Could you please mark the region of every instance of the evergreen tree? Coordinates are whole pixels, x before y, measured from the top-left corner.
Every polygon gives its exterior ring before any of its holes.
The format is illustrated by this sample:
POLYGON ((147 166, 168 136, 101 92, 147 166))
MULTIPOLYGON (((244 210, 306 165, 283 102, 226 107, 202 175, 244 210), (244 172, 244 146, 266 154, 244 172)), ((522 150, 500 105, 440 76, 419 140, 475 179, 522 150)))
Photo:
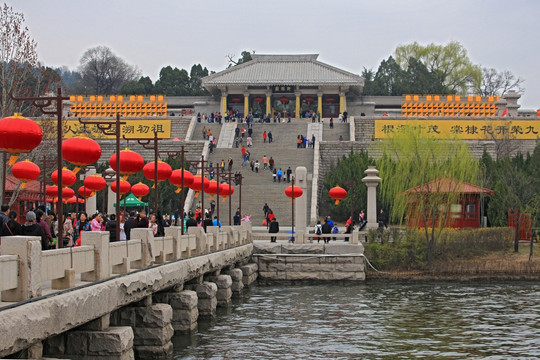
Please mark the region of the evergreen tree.
POLYGON ((346 221, 350 215, 351 211, 351 200, 353 204, 353 211, 356 217, 352 220, 358 221, 357 216, 359 211, 366 208, 367 200, 367 189, 365 185, 361 180, 365 175, 364 171, 371 165, 374 165, 375 161, 369 157, 367 151, 361 151, 356 153, 351 150, 349 156, 344 156, 326 173, 323 185, 323 190, 321 200, 320 209, 324 209, 328 212, 323 214, 319 211, 323 216, 329 215, 334 219, 338 221, 346 221), (335 205, 334 200, 329 197, 328 191, 335 186, 341 186, 347 190, 348 196, 337 205, 335 205), (354 181, 354 197, 353 199, 351 189, 339 183, 339 181, 350 181, 354 181))

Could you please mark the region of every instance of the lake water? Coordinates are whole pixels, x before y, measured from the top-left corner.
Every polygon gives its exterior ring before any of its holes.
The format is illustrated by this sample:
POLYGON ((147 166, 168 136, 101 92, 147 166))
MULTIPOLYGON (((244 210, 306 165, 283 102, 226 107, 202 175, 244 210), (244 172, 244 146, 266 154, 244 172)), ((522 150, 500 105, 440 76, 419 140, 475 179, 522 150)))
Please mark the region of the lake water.
POLYGON ((364 284, 334 284, 279 286, 254 286, 227 309, 219 309, 217 317, 210 321, 199 321, 198 330, 189 335, 175 337, 173 341, 175 346, 174 359, 416 359, 540 359, 540 282, 484 282, 368 282, 364 284))

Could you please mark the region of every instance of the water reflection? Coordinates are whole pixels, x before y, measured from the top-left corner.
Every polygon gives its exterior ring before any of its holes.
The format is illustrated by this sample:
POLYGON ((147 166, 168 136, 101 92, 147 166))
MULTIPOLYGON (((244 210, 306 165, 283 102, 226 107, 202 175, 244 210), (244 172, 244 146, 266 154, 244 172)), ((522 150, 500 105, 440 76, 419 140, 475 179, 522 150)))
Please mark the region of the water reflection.
POLYGON ((208 321, 200 320, 197 331, 189 335, 175 336, 175 359, 350 359, 354 358, 387 359, 393 358, 456 359, 474 358, 501 359, 513 358, 540 359, 540 283, 523 282, 469 283, 408 283, 404 284, 383 282, 354 285, 340 284, 285 286, 261 286, 252 288, 240 299, 235 299, 229 309, 220 309, 216 318, 208 321))

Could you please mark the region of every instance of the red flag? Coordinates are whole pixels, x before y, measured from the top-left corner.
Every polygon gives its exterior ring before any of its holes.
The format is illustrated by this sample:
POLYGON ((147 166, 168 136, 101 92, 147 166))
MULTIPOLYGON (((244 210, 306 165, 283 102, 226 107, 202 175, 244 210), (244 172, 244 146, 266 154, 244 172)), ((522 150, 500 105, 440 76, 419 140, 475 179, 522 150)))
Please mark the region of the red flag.
POLYGON ((507 108, 506 107, 501 115, 503 117, 507 116, 508 114, 507 108))

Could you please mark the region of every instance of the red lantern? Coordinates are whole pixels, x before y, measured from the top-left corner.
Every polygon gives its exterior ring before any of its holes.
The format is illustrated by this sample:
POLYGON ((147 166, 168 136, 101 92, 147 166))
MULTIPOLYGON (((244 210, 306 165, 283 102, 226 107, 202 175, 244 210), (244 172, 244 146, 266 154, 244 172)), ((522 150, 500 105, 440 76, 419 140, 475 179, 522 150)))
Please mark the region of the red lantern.
POLYGON ((223 183, 219 185, 219 195, 222 196, 222 202, 225 202, 226 198, 234 193, 234 187, 226 183, 223 183))
POLYGON ((13 116, 0 119, 0 149, 12 154, 8 163, 9 166, 13 165, 16 161, 19 154, 31 151, 41 143, 43 136, 42 128, 36 122, 21 116, 23 115, 17 113, 13 116))
POLYGON ((102 177, 99 175, 95 174, 84 178, 84 186, 92 191, 98 191, 102 190, 107 186, 106 184, 106 180, 102 177))
POLYGON ((80 186, 78 190, 79 195, 83 197, 84 198, 86 198, 94 196, 95 194, 93 191, 86 187, 84 186, 80 186))
POLYGON ((75 196, 73 196, 69 198, 66 202, 68 204, 74 204, 78 202, 80 203, 84 203, 84 199, 78 198, 75 196))
POLYGON ((231 102, 236 103, 240 103, 242 99, 238 97, 233 97, 232 99, 231 97, 231 102))
MULTIPOLYGON (((62 183, 63 187, 72 186, 76 181, 76 175, 70 170, 66 168, 62 168, 62 183)), ((51 174, 51 178, 54 184, 58 185, 58 171, 56 170, 51 174)))
POLYGON ((191 185, 190 184, 190 189, 194 190, 195 192, 195 196, 193 197, 198 197, 199 193, 202 190, 203 180, 205 189, 208 185, 209 181, 207 178, 203 177, 199 174, 196 175, 194 175, 194 179, 191 185))
MULTIPOLYGON (((136 173, 140 171, 144 166, 144 160, 141 155, 126 148, 126 149, 120 152, 120 175, 131 175, 136 173)), ((116 152, 109 158, 109 164, 112 169, 116 172, 116 152)))
POLYGON ((12 175, 19 180, 22 181, 20 188, 23 189, 26 187, 27 182, 35 180, 39 177, 40 173, 40 168, 35 164, 28 160, 24 160, 26 161, 16 163, 12 168, 12 175))
POLYGON ((334 205, 338 205, 340 200, 342 200, 347 197, 347 191, 341 187, 339 186, 337 186, 329 190, 329 195, 331 198, 336 200, 334 205))
POLYGON ((68 162, 77 166, 74 170, 75 175, 80 170, 80 166, 90 165, 98 161, 101 156, 101 147, 96 141, 84 136, 70 138, 64 141, 62 147, 62 157, 68 162))
POLYGON ((131 187, 131 192, 140 200, 142 196, 146 196, 149 192, 150 191, 149 187, 145 184, 141 182, 139 182, 131 187))
POLYGON ((279 99, 282 104, 287 104, 289 103, 289 99, 285 97, 282 97, 279 99))
POLYGON ((74 190, 66 187, 62 189, 62 198, 64 199, 68 199, 74 196, 75 194, 74 190))
POLYGON ((265 100, 261 97, 256 97, 253 99, 256 103, 260 104, 265 100))
POLYGON ((293 200, 302 196, 303 192, 303 190, 298 186, 290 186, 286 188, 285 191, 286 196, 293 198, 293 200))
MULTIPOLYGON (((131 188, 131 184, 128 182, 124 180, 120 180, 120 194, 125 194, 129 192, 131 188)), ((111 190, 116 193, 117 187, 117 181, 113 181, 111 184, 111 190)))
POLYGON ((184 170, 179 169, 177 170, 172 171, 170 178, 169 176, 169 181, 170 183, 179 188, 174 192, 178 193, 181 191, 182 181, 182 175, 183 173, 184 181, 184 185, 185 187, 189 187, 193 182, 193 175, 191 172, 184 170))
POLYGON ((326 97, 326 101, 330 103, 332 103, 336 100, 332 97, 328 97, 327 99, 326 97))
MULTIPOLYGON (((157 181, 160 182, 169 179, 172 173, 172 169, 170 165, 162 161, 158 160, 158 164, 157 175, 158 176, 157 181)), ((143 174, 148 180, 155 181, 155 167, 154 162, 150 162, 143 166, 143 174)))
POLYGON ((46 192, 47 196, 53 197, 53 198, 58 196, 58 187, 56 186, 47 186, 46 188, 46 192))
POLYGON ((304 99, 307 104, 310 104, 315 100, 311 97, 307 97, 304 99))
POLYGON ((210 195, 209 200, 212 200, 213 196, 213 195, 217 194, 219 184, 218 183, 216 180, 211 180, 208 182, 208 186, 205 184, 204 192, 210 195))

